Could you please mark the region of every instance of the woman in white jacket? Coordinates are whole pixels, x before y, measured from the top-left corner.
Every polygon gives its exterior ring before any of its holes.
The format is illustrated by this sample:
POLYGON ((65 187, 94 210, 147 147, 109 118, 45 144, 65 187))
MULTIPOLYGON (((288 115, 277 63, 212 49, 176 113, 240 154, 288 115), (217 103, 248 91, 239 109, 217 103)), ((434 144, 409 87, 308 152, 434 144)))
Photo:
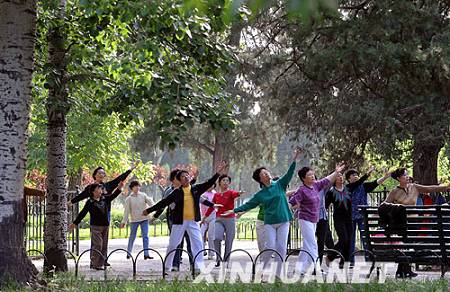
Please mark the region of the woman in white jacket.
MULTIPOLYGON (((137 234, 137 230, 140 225, 141 228, 141 233, 143 240, 144 255, 144 259, 153 259, 149 255, 149 250, 148 252, 149 245, 148 228, 149 230, 148 216, 141 215, 145 209, 154 205, 154 201, 144 193, 140 192, 141 184, 137 181, 132 181, 129 186, 131 193, 126 199, 125 202, 124 214, 122 222, 119 228, 123 228, 128 221, 130 222, 131 230, 129 238, 127 251, 131 254, 133 247, 134 242, 137 234), (129 221, 129 216, 131 218, 129 221)), ((131 257, 128 254, 127 259, 131 257)))

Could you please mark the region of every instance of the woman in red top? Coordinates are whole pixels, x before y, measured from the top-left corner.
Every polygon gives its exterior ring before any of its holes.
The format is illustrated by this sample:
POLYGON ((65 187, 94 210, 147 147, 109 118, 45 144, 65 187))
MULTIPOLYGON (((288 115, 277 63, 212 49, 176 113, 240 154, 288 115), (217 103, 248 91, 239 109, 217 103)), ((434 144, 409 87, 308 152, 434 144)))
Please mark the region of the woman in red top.
MULTIPOLYGON (((221 255, 221 245, 225 233, 225 253, 222 259, 225 259, 231 251, 233 242, 235 235, 235 214, 225 215, 221 215, 226 211, 234 209, 235 201, 240 195, 242 193, 234 190, 230 190, 229 186, 231 182, 231 177, 227 175, 221 175, 218 180, 219 188, 219 192, 216 193, 213 198, 213 202, 224 206, 218 208, 216 215, 215 230, 215 235, 214 244, 216 252, 221 255)), ((205 216, 207 216, 214 210, 210 208, 205 216)), ((218 256, 216 266, 221 264, 218 256)))

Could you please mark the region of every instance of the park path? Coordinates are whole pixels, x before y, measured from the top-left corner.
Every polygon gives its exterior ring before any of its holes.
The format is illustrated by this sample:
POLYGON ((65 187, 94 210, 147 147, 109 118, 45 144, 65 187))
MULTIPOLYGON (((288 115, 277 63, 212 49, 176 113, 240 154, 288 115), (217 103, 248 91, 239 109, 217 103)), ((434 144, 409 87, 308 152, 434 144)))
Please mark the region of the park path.
MULTIPOLYGON (((78 276, 90 280, 101 280, 106 279, 133 279, 133 267, 131 259, 126 259, 126 252, 118 250, 111 255, 108 261, 112 265, 105 271, 98 271, 89 269, 89 252, 85 253, 80 260, 78 276)), ((136 264, 136 280, 160 280, 162 277, 162 262, 158 255, 153 252, 149 253, 155 259, 147 260, 143 260, 143 253, 140 254, 136 264)), ((182 263, 180 268, 180 272, 171 272, 165 279, 192 279, 189 270, 189 263, 187 254, 184 254, 182 263)), ((258 254, 256 241, 246 240, 235 240, 233 250, 241 249, 246 251, 255 259, 258 254)), ((150 247, 159 252, 163 258, 164 258, 169 237, 164 236, 160 237, 150 237, 150 247)), ((239 251, 232 254, 231 259, 231 263, 239 262, 246 273, 251 273, 251 266, 246 264, 252 263, 249 258, 243 251, 239 251)), ((126 249, 128 241, 127 239, 109 239, 108 252, 118 249, 126 249)), ((419 276, 414 279, 418 281, 429 279, 439 279, 439 272, 424 272, 420 271, 419 276)), ((135 259, 142 246, 142 238, 137 238, 135 242, 134 249, 132 254, 135 259)), ((90 248, 90 240, 82 240, 80 243, 80 254, 90 248)), ((290 270, 294 268, 298 256, 291 256, 288 261, 290 270)), ((33 261, 38 269, 42 271, 43 259, 33 261)), ((70 271, 75 271, 75 265, 73 260, 69 259, 68 263, 70 271)), ((216 278, 219 273, 219 268, 215 268, 210 271, 216 278)), ((394 272, 385 274, 387 278, 394 278, 394 272)), ((205 258, 205 266, 214 262, 205 258)), ((446 279, 450 281, 450 273, 446 273, 446 279)))

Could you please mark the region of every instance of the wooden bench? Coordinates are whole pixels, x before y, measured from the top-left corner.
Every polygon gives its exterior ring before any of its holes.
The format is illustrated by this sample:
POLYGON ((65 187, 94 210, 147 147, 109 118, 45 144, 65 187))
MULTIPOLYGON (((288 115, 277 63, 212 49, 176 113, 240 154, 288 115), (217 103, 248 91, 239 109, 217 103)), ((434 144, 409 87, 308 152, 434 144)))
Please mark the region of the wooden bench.
POLYGON ((378 207, 366 206, 358 206, 364 217, 364 229, 362 232, 362 238, 368 251, 372 253, 376 262, 381 262, 414 263, 417 265, 441 265, 441 278, 446 274, 450 252, 450 206, 446 205, 430 205, 428 206, 406 206, 407 222, 406 234, 403 236, 394 235, 386 236, 385 230, 381 229, 379 222, 378 207))

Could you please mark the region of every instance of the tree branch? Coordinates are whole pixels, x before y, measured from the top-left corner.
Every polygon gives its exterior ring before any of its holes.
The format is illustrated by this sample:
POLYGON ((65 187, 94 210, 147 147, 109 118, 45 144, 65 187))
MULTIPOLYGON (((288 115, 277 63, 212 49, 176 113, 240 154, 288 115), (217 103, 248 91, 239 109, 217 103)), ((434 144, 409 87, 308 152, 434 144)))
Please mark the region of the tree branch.
POLYGON ((197 140, 189 137, 185 137, 183 140, 185 144, 186 143, 189 144, 195 147, 196 146, 197 146, 208 152, 208 153, 212 155, 214 154, 214 150, 212 147, 200 142, 200 141, 197 140))

